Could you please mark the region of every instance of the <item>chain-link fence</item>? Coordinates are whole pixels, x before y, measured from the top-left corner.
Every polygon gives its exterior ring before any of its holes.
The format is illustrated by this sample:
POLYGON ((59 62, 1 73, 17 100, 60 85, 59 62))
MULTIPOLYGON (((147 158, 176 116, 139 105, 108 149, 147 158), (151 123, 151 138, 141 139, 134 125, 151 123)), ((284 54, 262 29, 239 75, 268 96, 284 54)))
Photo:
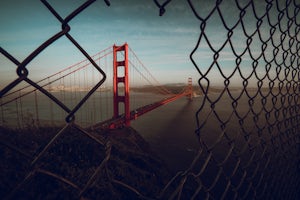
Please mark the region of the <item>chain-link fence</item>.
MULTIPOLYGON (((165 171, 162 164, 147 152, 147 146, 133 130, 128 130, 131 134, 120 136, 116 130, 109 132, 87 131, 77 124, 74 116, 90 97, 105 81, 106 74, 71 35, 69 23, 95 1, 88 0, 63 19, 47 0, 40 0, 61 24, 61 30, 51 37, 30 54, 21 62, 1 47, 0 52, 8 59, 17 66, 17 78, 0 91, 1 98, 22 82, 26 82, 50 99, 65 112, 66 123, 63 128, 42 128, 21 133, 1 128, 1 151, 1 197, 8 199, 60 199, 132 199, 136 198, 149 199, 298 199, 300 187, 299 166, 299 141, 300 123, 299 115, 300 17, 300 4, 297 0, 275 1, 268 0, 262 1, 198 1, 186 0, 190 10, 198 20, 200 27, 198 40, 190 56, 192 62, 199 73, 199 86, 203 96, 196 114, 199 151, 188 169, 179 172, 172 178, 165 171), (69 107, 44 88, 29 78, 28 64, 60 37, 65 37, 90 61, 101 77, 99 82, 73 107, 69 107), (211 34, 211 27, 217 27, 218 35, 211 34), (222 84, 213 88, 216 80, 222 84), (131 141, 143 144, 138 146, 131 141)), ((159 9, 159 14, 164 15, 167 6, 171 6, 173 2, 169 0, 162 3, 154 0, 159 9)), ((110 1, 106 0, 105 4, 110 5, 110 1)))
POLYGON ((179 195, 185 190, 185 186, 192 182, 193 188, 190 197, 197 198, 225 199, 229 198, 246 199, 299 199, 299 55, 299 27, 300 23, 299 12, 300 1, 236 1, 217 1, 212 3, 195 1, 188 1, 194 15, 199 20, 200 30, 198 41, 190 55, 191 60, 200 74, 199 85, 205 96, 196 115, 198 126, 197 133, 201 147, 198 155, 187 171, 177 175, 181 182, 174 195, 179 195), (216 79, 222 80, 223 84, 215 95, 212 86, 216 79), (206 66, 201 58, 201 52, 204 48, 211 56, 207 59, 206 66), (211 35, 210 29, 217 20, 218 36, 211 35), (229 60, 231 66, 228 70, 226 63, 229 60), (208 7, 205 13, 201 7, 208 7), (213 130, 214 124, 219 124, 213 130))

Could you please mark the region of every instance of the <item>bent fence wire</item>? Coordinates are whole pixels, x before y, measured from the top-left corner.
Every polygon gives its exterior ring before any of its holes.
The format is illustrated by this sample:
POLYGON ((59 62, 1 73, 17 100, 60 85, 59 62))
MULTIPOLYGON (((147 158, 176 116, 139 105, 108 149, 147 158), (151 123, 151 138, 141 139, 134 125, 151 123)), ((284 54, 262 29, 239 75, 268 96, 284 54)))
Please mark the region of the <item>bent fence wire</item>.
MULTIPOLYGON (((299 144, 300 122, 299 110, 300 44, 300 4, 298 0, 274 1, 240 1, 236 0, 226 1, 200 1, 186 0, 189 8, 199 22, 199 38, 189 57, 199 73, 199 89, 203 94, 196 116, 197 126, 196 134, 199 141, 199 151, 188 169, 179 172, 164 185, 157 185, 156 194, 145 192, 140 184, 127 181, 119 170, 111 170, 112 164, 107 164, 111 159, 112 152, 116 152, 114 140, 84 129, 76 123, 75 115, 88 99, 105 81, 106 75, 102 69, 69 33, 70 29, 68 23, 94 2, 94 0, 88 0, 63 19, 47 0, 41 1, 61 24, 62 29, 33 51, 23 62, 19 62, 16 58, 4 49, 0 48, 1 53, 17 66, 17 78, 0 91, 1 98, 22 82, 26 82, 37 90, 45 95, 66 113, 64 128, 55 128, 56 134, 49 136, 47 142, 43 141, 42 145, 33 149, 31 155, 20 148, 31 144, 7 144, 5 138, 1 138, 1 144, 7 147, 4 153, 11 151, 20 156, 15 171, 22 169, 26 173, 7 174, 14 184, 7 183, 9 189, 1 189, 1 195, 9 199, 24 194, 29 185, 39 187, 37 183, 58 185, 56 192, 62 195, 69 191, 69 198, 85 198, 102 187, 108 189, 100 194, 99 198, 109 198, 108 194, 114 194, 122 188, 132 195, 131 198, 154 199, 164 198, 192 199, 299 199, 300 182, 299 165, 299 144), (100 79, 74 107, 69 107, 40 85, 29 78, 27 65, 49 46, 61 37, 66 37, 89 61, 98 72, 100 79), (62 155, 58 156, 51 150, 57 145, 64 152, 74 153, 74 148, 81 149, 73 156, 83 159, 87 153, 95 155, 88 159, 95 161, 90 169, 80 174, 78 168, 85 168, 77 164, 66 169, 65 163, 73 161, 61 162, 62 155), (75 130, 72 136, 75 142, 86 136, 91 140, 90 149, 83 151, 80 146, 67 146, 59 142, 70 129, 75 130), (218 27, 218 36, 211 34, 211 26, 218 27), (213 87, 216 78, 224 83, 217 88, 213 87), (231 112, 224 113, 223 107, 230 108, 231 112), (102 178, 100 186, 95 184, 100 177, 102 178), (60 163, 53 168, 49 163, 60 163), (232 67, 226 66, 227 60, 232 67), (52 177, 50 181, 44 177, 52 177)), ((161 17, 174 2, 169 0, 162 3, 154 0, 161 17)), ((123 196, 113 196, 121 200, 123 196)), ((105 3, 109 6, 110 2, 106 0, 105 3)), ((6 183, 1 183, 2 188, 6 183)))

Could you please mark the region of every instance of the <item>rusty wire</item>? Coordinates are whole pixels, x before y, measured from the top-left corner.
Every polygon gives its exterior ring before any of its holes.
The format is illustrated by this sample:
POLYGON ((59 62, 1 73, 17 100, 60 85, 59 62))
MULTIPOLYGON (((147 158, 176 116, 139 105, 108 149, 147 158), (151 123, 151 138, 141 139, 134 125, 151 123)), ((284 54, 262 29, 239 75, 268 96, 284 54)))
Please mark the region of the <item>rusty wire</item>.
MULTIPOLYGON (((300 4, 295 0, 286 0, 283 7, 279 6, 280 1, 264 0, 265 11, 262 15, 258 15, 256 1, 242 1, 235 0, 233 5, 238 11, 239 18, 230 27, 221 7, 225 1, 217 0, 206 16, 199 11, 197 1, 187 0, 190 10, 199 21, 200 31, 198 41, 189 56, 200 76, 198 81, 200 90, 203 94, 203 99, 200 103, 196 116, 198 127, 196 131, 199 142, 199 151, 188 169, 179 172, 161 189, 159 197, 148 197, 128 183, 118 180, 108 172, 107 162, 110 158, 112 149, 111 141, 93 135, 76 124, 75 115, 78 110, 101 85, 105 80, 106 75, 89 55, 71 35, 68 23, 96 0, 88 0, 63 19, 47 0, 40 0, 61 24, 62 30, 51 37, 28 56, 23 62, 19 62, 14 56, 0 47, 0 52, 17 66, 17 78, 0 91, 1 98, 24 80, 26 82, 45 95, 67 113, 65 126, 40 149, 36 151, 33 157, 11 144, 4 144, 9 148, 30 160, 29 168, 23 179, 12 189, 7 198, 12 197, 25 184, 39 174, 47 175, 77 190, 78 197, 83 197, 102 171, 106 174, 110 187, 116 184, 130 190, 142 199, 188 199, 271 199, 276 198, 297 199, 300 185, 299 171, 299 144, 300 122, 299 108, 300 50, 300 24, 299 20, 300 4), (74 108, 69 108, 44 88, 28 78, 29 70, 27 66, 34 58, 54 42, 64 35, 92 64, 102 78, 74 108), (70 128, 74 128, 79 132, 105 148, 105 156, 84 185, 77 184, 60 175, 43 168, 38 162, 46 153, 51 146, 70 128), (213 40, 207 30, 210 20, 213 16, 217 16, 222 22, 217 26, 221 26, 226 34, 222 45, 217 49, 213 44, 213 40), (225 74, 221 59, 225 46, 229 46, 231 50, 231 55, 236 64, 231 74, 225 74), (210 76, 215 69, 223 81, 223 85, 214 100, 210 95, 212 86, 210 76), (205 66, 195 59, 195 54, 201 49, 203 44, 207 45, 212 54, 210 63, 205 66), (245 48, 239 53, 232 37, 238 28, 244 39, 245 48), (224 118, 218 106, 225 97, 229 99, 232 111, 224 118), (249 12, 253 14, 252 20, 256 21, 253 33, 247 30, 245 16, 249 12), (237 95, 232 92, 232 81, 235 74, 241 78, 240 89, 237 95), (245 77, 243 70, 242 61, 250 58, 249 64, 250 74, 245 77), (209 126, 211 120, 217 121, 219 129, 212 134, 209 126), (260 46, 260 53, 254 52, 251 45, 256 39, 260 46), (263 76, 259 76, 258 66, 261 61, 265 70, 263 76), (268 38, 263 37, 263 22, 268 31, 268 38), (242 103, 248 109, 242 114, 239 109, 242 103), (271 15, 276 15, 277 22, 272 22, 271 15), (255 79, 255 85, 250 88, 250 81, 255 79), (211 137, 213 141, 209 141, 206 137, 211 137), (275 37, 276 30, 280 37, 275 37), (234 123, 235 129, 229 128, 234 123), (261 107, 256 107, 257 102, 261 107)), ((166 12, 166 8, 173 1, 169 0, 161 2, 154 0, 161 16, 166 12)), ((106 6, 110 5, 109 1, 105 0, 106 6)))

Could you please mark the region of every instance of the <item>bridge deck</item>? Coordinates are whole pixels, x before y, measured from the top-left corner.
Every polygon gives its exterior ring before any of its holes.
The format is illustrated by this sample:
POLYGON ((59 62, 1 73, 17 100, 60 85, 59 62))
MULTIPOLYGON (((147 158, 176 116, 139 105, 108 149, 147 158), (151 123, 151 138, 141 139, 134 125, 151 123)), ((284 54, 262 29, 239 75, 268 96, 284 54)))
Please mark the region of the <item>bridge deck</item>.
MULTIPOLYGON (((151 111, 163 105, 167 104, 180 98, 184 96, 191 96, 191 93, 189 92, 186 92, 179 94, 169 97, 157 102, 150 104, 144 106, 137 109, 131 111, 130 114, 130 119, 128 120, 134 120, 141 116, 142 115, 151 111)), ((116 118, 112 118, 96 124, 88 128, 91 129, 100 129, 115 128, 119 127, 124 126, 126 120, 124 114, 120 115, 116 118)))

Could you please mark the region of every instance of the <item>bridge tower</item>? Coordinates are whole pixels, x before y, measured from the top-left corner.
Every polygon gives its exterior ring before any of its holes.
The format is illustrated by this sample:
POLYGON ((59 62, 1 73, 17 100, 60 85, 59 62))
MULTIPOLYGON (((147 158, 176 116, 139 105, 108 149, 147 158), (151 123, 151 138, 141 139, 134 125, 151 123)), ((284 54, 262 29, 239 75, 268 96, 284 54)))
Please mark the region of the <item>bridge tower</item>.
POLYGON ((189 100, 192 100, 193 94, 192 79, 190 76, 188 79, 188 88, 187 88, 189 92, 189 95, 187 96, 189 100))
POLYGON ((120 46, 113 45, 113 88, 114 94, 113 98, 114 108, 114 116, 112 117, 116 118, 121 115, 120 114, 120 106, 123 106, 125 115, 124 117, 125 119, 125 123, 124 123, 126 126, 130 126, 130 118, 129 97, 129 88, 128 67, 128 45, 126 42, 124 45, 120 46))

